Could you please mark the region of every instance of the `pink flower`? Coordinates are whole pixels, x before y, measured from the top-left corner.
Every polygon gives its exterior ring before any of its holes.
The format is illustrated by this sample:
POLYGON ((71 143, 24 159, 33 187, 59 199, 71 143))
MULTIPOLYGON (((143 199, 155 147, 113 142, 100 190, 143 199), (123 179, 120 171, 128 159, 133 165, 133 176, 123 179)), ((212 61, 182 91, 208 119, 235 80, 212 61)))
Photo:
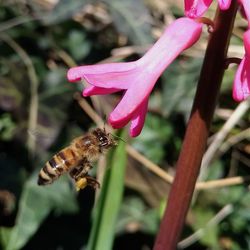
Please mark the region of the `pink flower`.
POLYGON ((108 94, 123 90, 125 91, 123 96, 118 104, 109 116, 109 123, 115 128, 121 128, 131 121, 130 130, 130 135, 133 137, 139 135, 143 127, 147 110, 149 96, 157 80, 166 68, 181 52, 189 47, 199 39, 202 29, 202 24, 188 18, 180 18, 174 22, 166 29, 161 37, 147 53, 143 57, 136 61, 130 62, 104 64, 100 65, 82 66, 71 68, 68 72, 67 76, 69 81, 73 82, 84 79, 91 85, 82 92, 84 96, 100 94, 108 94))
MULTIPOLYGON (((185 15, 191 18, 195 18, 200 17, 204 14, 211 4, 212 2, 212 0, 185 0, 184 4, 185 6, 185 15)), ((225 10, 229 8, 231 3, 231 0, 217 0, 220 7, 220 9, 225 10)))
MULTIPOLYGON (((233 98, 237 101, 242 101, 246 99, 250 94, 250 29, 247 29, 249 30, 244 33, 243 42, 244 40, 245 54, 237 70, 234 81, 233 90, 233 98)), ((239 1, 242 5, 244 13, 245 16, 248 21, 248 27, 250 28, 250 1, 248 0, 239 0, 239 1)))
POLYGON ((248 31, 244 33, 244 38, 245 55, 242 60, 237 70, 234 81, 233 92, 233 98, 237 101, 241 101, 246 99, 250 94, 250 30, 248 30, 248 31))

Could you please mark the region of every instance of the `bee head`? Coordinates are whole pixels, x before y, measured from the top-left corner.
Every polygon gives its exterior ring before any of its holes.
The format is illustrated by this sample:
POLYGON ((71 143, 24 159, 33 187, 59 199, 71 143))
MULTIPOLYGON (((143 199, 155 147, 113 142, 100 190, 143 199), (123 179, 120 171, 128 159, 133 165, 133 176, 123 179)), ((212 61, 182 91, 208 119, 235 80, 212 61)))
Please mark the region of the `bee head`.
POLYGON ((102 151, 104 149, 108 149, 116 145, 117 145, 117 143, 113 138, 111 134, 106 132, 105 129, 102 129, 98 128, 93 131, 93 132, 96 137, 98 141, 100 150, 102 151))

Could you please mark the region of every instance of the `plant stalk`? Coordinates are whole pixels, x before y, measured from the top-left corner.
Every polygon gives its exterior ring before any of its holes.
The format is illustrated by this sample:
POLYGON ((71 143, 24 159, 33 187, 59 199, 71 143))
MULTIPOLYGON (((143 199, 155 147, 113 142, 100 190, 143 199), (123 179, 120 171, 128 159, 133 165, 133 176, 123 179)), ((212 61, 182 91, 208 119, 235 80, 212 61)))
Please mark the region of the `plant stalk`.
POLYGON ((221 84, 225 68, 225 62, 229 43, 238 5, 237 0, 233 0, 230 7, 227 11, 222 11, 218 9, 214 21, 214 30, 210 35, 200 76, 192 109, 186 132, 176 168, 176 175, 169 194, 167 205, 154 246, 154 250, 175 250, 184 225, 186 216, 190 205, 196 182, 198 176, 203 155, 207 145, 207 139, 209 134, 209 130, 221 84))

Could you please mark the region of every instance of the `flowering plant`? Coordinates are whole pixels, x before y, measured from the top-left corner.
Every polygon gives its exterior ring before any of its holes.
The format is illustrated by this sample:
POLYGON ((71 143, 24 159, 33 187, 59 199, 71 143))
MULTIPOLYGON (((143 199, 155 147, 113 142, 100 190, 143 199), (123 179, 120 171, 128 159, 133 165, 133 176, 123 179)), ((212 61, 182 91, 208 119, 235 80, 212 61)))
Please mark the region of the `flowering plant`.
MULTIPOLYGON (((248 98, 250 94, 250 32, 249 28, 250 20, 250 0, 218 0, 218 12, 212 25, 213 29, 210 36, 192 109, 181 151, 177 163, 176 175, 168 199, 168 205, 165 211, 155 245, 154 250, 175 249, 183 226, 198 176, 203 154, 207 144, 209 129, 226 63, 231 58, 226 58, 228 46, 236 13, 240 5, 243 13, 248 22, 248 29, 244 34, 245 55, 241 61, 236 72, 233 87, 233 98, 237 101, 242 101, 248 98)), ((88 83, 82 94, 86 96, 109 94, 120 91, 124 91, 124 96, 109 116, 109 123, 115 128, 120 128, 131 122, 129 134, 133 137, 138 136, 142 130, 147 110, 149 97, 157 80, 173 60, 198 40, 201 34, 203 24, 207 20, 202 16, 211 5, 212 0, 184 0, 186 17, 177 19, 167 27, 160 38, 147 53, 138 60, 131 62, 116 63, 97 65, 90 65, 74 67, 69 70, 67 76, 69 81, 73 82, 83 79, 88 83)))

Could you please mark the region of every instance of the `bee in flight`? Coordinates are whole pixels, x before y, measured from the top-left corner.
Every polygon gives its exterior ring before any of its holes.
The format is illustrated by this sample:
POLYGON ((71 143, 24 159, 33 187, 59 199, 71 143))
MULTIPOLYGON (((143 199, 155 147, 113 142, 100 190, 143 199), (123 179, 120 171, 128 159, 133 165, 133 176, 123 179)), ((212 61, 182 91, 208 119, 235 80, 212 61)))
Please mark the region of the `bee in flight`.
POLYGON ((85 135, 78 137, 72 141, 70 145, 62 150, 52 157, 45 165, 41 170, 39 174, 38 181, 38 185, 47 185, 53 183, 57 179, 64 173, 68 173, 75 182, 75 186, 77 190, 83 189, 88 185, 93 186, 91 187, 96 188, 100 186, 99 182, 94 178, 88 175, 89 171, 92 167, 91 163, 98 160, 100 155, 117 144, 115 140, 113 139, 111 134, 106 132, 105 129, 96 128, 85 135))

